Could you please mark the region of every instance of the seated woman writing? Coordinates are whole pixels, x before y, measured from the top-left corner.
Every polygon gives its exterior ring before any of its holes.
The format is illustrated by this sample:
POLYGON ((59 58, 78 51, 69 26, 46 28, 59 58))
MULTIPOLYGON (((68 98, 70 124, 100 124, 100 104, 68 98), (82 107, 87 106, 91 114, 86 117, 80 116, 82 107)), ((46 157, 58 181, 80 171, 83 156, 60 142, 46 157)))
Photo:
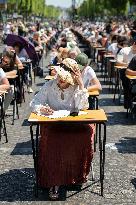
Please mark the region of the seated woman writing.
MULTIPOLYGON (((92 126, 88 124, 66 124, 62 123, 56 124, 50 123, 52 124, 45 124, 40 126, 40 130, 41 136, 39 146, 38 174, 38 178, 39 186, 44 187, 50 188, 49 195, 51 199, 58 199, 59 195, 59 186, 64 185, 81 184, 86 182, 90 169, 91 163, 93 156, 92 144, 93 130, 92 126)), ((77 64, 75 60, 69 58, 65 58, 60 65, 56 67, 57 74, 57 78, 46 83, 45 84, 34 98, 30 104, 34 112, 39 112, 46 115, 49 115, 58 110, 74 110, 75 108, 79 110, 83 110, 88 108, 88 92, 84 87, 80 71, 77 64)))

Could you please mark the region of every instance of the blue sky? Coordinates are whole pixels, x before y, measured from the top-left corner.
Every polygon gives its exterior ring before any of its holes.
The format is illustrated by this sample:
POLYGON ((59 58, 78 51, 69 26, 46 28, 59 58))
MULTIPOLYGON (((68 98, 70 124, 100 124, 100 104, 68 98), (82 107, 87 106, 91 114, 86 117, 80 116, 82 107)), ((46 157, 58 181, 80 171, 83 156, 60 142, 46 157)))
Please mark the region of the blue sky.
POLYGON ((66 7, 67 8, 71 6, 71 4, 72 0, 46 0, 47 5, 52 5, 57 6, 66 7))

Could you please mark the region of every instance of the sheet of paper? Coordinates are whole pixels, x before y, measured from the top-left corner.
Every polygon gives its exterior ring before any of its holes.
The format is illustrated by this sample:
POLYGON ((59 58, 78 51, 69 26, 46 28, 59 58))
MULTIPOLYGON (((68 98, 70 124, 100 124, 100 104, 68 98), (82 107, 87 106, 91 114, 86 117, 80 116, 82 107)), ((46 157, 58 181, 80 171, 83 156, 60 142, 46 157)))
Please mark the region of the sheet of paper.
MULTIPOLYGON (((66 117, 70 115, 70 111, 66 110, 59 110, 57 111, 53 111, 55 112, 51 115, 46 116, 47 115, 43 115, 41 116, 45 116, 52 119, 54 119, 66 117)), ((83 111, 79 111, 79 114, 77 115, 83 115, 88 113, 84 111, 83 111)), ((40 115, 39 113, 38 115, 40 115)))

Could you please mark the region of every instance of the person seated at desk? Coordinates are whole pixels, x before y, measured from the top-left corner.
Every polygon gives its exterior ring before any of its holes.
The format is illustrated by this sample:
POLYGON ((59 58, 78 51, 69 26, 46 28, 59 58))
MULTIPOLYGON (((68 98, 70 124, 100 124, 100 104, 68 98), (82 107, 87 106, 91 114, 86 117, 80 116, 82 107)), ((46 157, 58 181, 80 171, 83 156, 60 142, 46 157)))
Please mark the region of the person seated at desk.
POLYGON ((70 49, 68 55, 69 58, 75 59, 78 54, 82 52, 80 50, 77 46, 77 48, 70 49))
POLYGON ((124 108, 127 109, 131 107, 131 100, 134 95, 136 95, 136 79, 135 81, 134 79, 132 84, 131 81, 125 76, 127 75, 136 76, 136 55, 135 55, 130 62, 126 70, 124 69, 122 69, 120 73, 121 75, 122 84, 124 92, 124 108), (135 86, 135 92, 134 89, 134 84, 135 86), (133 92, 132 94, 132 90, 133 88, 133 92))
POLYGON ((126 37, 124 36, 118 36, 117 38, 115 34, 112 39, 112 42, 116 37, 116 40, 117 42, 110 43, 112 44, 108 46, 108 52, 110 52, 114 55, 116 56, 124 46, 125 48, 127 44, 128 46, 128 42, 126 37))
MULTIPOLYGON (((79 53, 75 59, 79 66, 82 76, 83 82, 85 87, 89 92, 98 90, 98 91, 102 90, 102 88, 100 82, 96 76, 95 72, 94 72, 93 68, 88 65, 88 56, 86 54, 82 53, 80 53, 80 55, 79 53)), ((94 109, 94 102, 95 104, 94 98, 90 98, 89 96, 89 109, 94 109)))
POLYGON ((2 70, 4 69, 0 68, 0 91, 5 91, 9 89, 10 87, 10 86, 9 82, 6 76, 6 73, 2 70))
POLYGON ((136 55, 135 55, 130 62, 126 71, 126 75, 136 76, 136 55))
POLYGON ((29 60, 29 57, 25 49, 26 48, 22 48, 24 47, 20 44, 22 43, 17 42, 15 44, 14 42, 13 49, 15 50, 16 54, 19 58, 21 60, 22 58, 22 62, 27 60, 28 58, 29 60))
POLYGON ((118 54, 117 57, 117 63, 122 64, 120 65, 128 66, 128 65, 131 60, 136 54, 136 38, 133 38, 132 41, 131 46, 122 48, 118 54))
MULTIPOLYGON (((136 78, 132 81, 131 83, 129 79, 129 82, 126 87, 128 88, 126 88, 128 92, 128 96, 127 97, 129 98, 128 101, 130 100, 131 101, 131 99, 135 96, 136 98, 136 78)), ((136 59, 136 55, 135 55, 130 62, 127 69, 126 70, 125 74, 127 75, 134 76, 136 77, 136 59)), ((131 102, 129 103, 131 104, 131 102)))
POLYGON ((41 42, 40 35, 38 32, 36 32, 34 33, 32 38, 29 38, 30 42, 32 43, 35 48, 35 49, 38 54, 39 60, 42 58, 43 51, 43 47, 41 42))
MULTIPOLYGON (((22 64, 28 60, 29 58, 29 57, 25 49, 25 48, 22 47, 21 43, 17 42, 13 45, 13 47, 15 51, 17 56, 22 63, 22 64)), ((30 68, 31 70, 31 65, 29 64, 24 65, 26 66, 22 65, 24 66, 24 71, 22 77, 23 75, 23 80, 27 86, 28 90, 28 93, 32 93, 33 91, 31 87, 32 85, 31 75, 30 68)))
MULTIPOLYGON (((59 186, 64 185, 81 184, 86 182, 90 169, 91 163, 93 156, 92 146, 93 130, 92 126, 88 124, 82 124, 82 126, 78 124, 65 124, 61 123, 57 124, 45 124, 40 125, 40 130, 41 136, 39 145, 38 164, 38 180, 39 186, 44 187, 50 188, 49 195, 50 199, 58 199, 59 195, 58 190, 59 190, 59 186)), ((75 60, 69 58, 65 58, 59 68, 57 65, 56 70, 58 75, 56 79, 48 81, 41 89, 31 102, 30 105, 33 111, 34 112, 39 113, 39 112, 45 115, 50 115, 56 110, 67 110, 71 111, 76 110, 83 110, 88 108, 88 93, 84 86, 79 68, 75 60)))
POLYGON ((100 82, 96 76, 95 72, 94 72, 93 68, 88 65, 88 60, 89 60, 87 55, 85 53, 81 53, 77 55, 75 59, 75 60, 78 64, 81 72, 83 81, 85 88, 87 88, 88 91, 101 90, 102 90, 102 88, 100 82))
MULTIPOLYGON (((20 66, 20 61, 18 61, 18 59, 16 55, 15 51, 11 50, 6 50, 8 51, 4 51, 3 54, 1 62, 0 67, 3 68, 3 69, 6 74, 6 76, 12 77, 17 75, 18 70, 18 66, 20 66)), ((21 102, 21 96, 20 85, 20 81, 19 77, 20 76, 16 77, 16 81, 17 93, 17 101, 20 102, 21 102)), ((15 84, 14 83, 14 80, 12 79, 9 80, 11 85, 15 84)))
POLYGON ((7 76, 15 76, 17 73, 17 69, 15 61, 16 63, 16 55, 14 51, 4 51, 2 55, 2 57, 0 67, 2 67, 4 71, 5 71, 7 76))
POLYGON ((98 42, 96 43, 100 43, 101 46, 107 48, 108 44, 108 38, 106 33, 102 32, 101 35, 102 37, 96 41, 98 42))
MULTIPOLYGON (((0 92, 3 91, 7 91, 7 92, 4 98, 4 111, 6 111, 10 104, 13 96, 12 87, 11 89, 10 84, 6 76, 6 73, 2 70, 4 69, 0 68, 0 92)), ((1 109, 0 112, 1 114, 1 109)))
POLYGON ((2 57, 3 63, 2 63, 4 66, 6 70, 5 72, 10 72, 10 73, 7 74, 10 75, 16 75, 17 72, 12 72, 11 73, 11 69, 14 70, 12 69, 16 70, 15 68, 17 65, 18 69, 22 69, 23 67, 23 65, 19 58, 16 54, 16 52, 14 48, 10 46, 6 46, 4 50, 3 51, 2 57), (5 61, 6 63, 3 62, 5 61))

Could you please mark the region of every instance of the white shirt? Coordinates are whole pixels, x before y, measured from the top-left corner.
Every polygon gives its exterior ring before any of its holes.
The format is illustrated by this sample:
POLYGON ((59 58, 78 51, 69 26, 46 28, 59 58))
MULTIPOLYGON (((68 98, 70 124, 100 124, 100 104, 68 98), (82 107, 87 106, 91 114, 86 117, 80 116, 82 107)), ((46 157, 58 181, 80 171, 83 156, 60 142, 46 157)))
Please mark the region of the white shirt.
POLYGON ((23 58, 28 59, 29 57, 25 49, 23 48, 18 55, 19 58, 23 58))
POLYGON ((2 79, 6 77, 6 75, 2 68, 0 68, 0 86, 2 83, 1 84, 2 79))
POLYGON ((11 34, 11 25, 8 24, 4 26, 4 33, 7 34, 11 34))
POLYGON ((122 48, 118 54, 117 57, 117 61, 121 63, 122 62, 127 63, 128 64, 131 60, 136 54, 136 53, 133 53, 132 48, 133 47, 124 47, 126 48, 122 48))
POLYGON ((112 43, 110 46, 109 44, 108 51, 111 51, 115 56, 117 53, 119 48, 117 47, 117 43, 112 43))
POLYGON ((91 80, 97 77, 96 76, 96 75, 92 67, 88 66, 83 70, 82 75, 82 77, 85 88, 86 88, 91 84, 91 80))
POLYGON ((63 91, 58 87, 57 83, 57 79, 53 79, 55 80, 51 80, 45 83, 37 94, 31 102, 30 105, 33 111, 34 111, 38 112, 39 110, 42 106, 46 106, 48 104, 51 109, 56 110, 71 110, 75 108, 78 108, 79 110, 88 108, 88 93, 86 89, 84 90, 79 90, 79 88, 77 85, 73 86, 69 86, 68 88, 63 91), (64 96, 64 99, 61 98, 62 92, 64 96))

